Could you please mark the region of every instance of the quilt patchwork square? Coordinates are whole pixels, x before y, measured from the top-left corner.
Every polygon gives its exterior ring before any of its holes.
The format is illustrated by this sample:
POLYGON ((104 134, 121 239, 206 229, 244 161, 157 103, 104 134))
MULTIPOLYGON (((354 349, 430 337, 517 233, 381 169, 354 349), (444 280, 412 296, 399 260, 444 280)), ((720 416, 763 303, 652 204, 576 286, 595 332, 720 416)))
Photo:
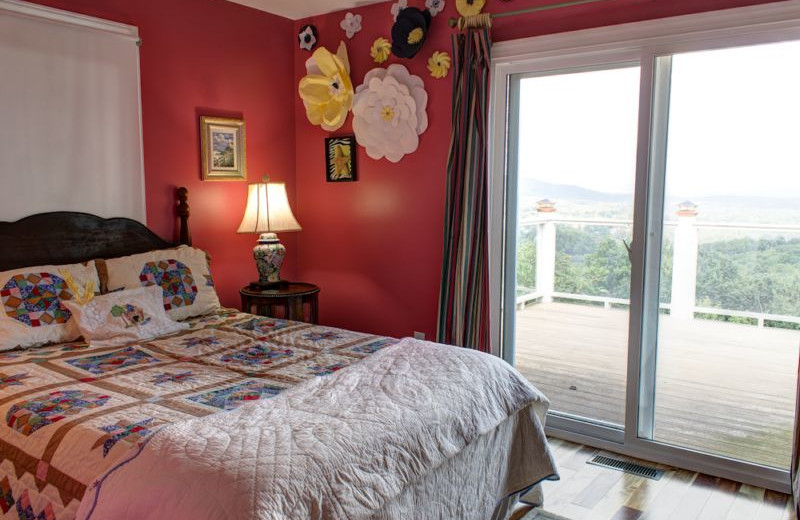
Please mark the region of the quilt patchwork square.
POLYGON ((159 359, 144 351, 133 347, 127 347, 120 350, 105 354, 67 360, 66 363, 74 367, 78 368, 96 375, 101 375, 113 371, 134 366, 139 366, 154 363, 160 363, 159 359))
POLYGON ((366 339, 370 337, 369 335, 360 333, 326 327, 317 326, 310 329, 304 329, 288 332, 283 334, 278 338, 282 344, 293 346, 299 346, 316 350, 326 350, 344 346, 362 339, 366 339))
POLYGON ((206 355, 223 349, 241 344, 249 339, 248 337, 225 331, 214 329, 203 329, 175 337, 150 342, 150 344, 161 348, 173 355, 188 357, 196 357, 206 355))
POLYGON ((255 381, 251 380, 228 387, 188 397, 193 402, 227 411, 235 409, 245 403, 258 400, 264 398, 270 398, 279 394, 285 388, 262 381, 255 381))

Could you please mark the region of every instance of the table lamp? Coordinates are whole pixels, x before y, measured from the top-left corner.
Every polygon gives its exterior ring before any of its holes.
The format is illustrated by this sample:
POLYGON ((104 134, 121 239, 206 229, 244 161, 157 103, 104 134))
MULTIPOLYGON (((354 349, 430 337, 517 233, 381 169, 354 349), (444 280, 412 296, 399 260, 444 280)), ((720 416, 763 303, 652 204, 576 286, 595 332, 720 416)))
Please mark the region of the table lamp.
POLYGON ((265 177, 262 183, 248 184, 248 198, 245 213, 237 233, 260 233, 257 244, 254 248, 253 252, 259 275, 259 281, 250 283, 250 288, 259 290, 285 287, 288 283, 280 279, 280 270, 286 254, 286 249, 277 237, 276 232, 297 231, 302 229, 292 212, 288 201, 285 184, 281 182, 269 182, 269 178, 265 177))

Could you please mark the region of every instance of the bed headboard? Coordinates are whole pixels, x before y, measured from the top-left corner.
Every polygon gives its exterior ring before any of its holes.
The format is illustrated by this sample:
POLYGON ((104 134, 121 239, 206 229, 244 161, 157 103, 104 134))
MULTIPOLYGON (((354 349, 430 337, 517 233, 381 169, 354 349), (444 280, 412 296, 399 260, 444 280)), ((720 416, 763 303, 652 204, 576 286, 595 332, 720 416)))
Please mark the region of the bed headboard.
POLYGON ((189 208, 187 201, 188 190, 182 187, 177 190, 176 211, 179 221, 179 241, 175 243, 164 240, 140 223, 132 219, 122 218, 105 219, 91 214, 76 212, 55 212, 36 214, 14 222, 0 222, 0 271, 8 270, 27 266, 68 264, 87 261, 97 258, 110 258, 145 252, 150 250, 172 247, 182 244, 191 245, 191 237, 188 226, 189 208))

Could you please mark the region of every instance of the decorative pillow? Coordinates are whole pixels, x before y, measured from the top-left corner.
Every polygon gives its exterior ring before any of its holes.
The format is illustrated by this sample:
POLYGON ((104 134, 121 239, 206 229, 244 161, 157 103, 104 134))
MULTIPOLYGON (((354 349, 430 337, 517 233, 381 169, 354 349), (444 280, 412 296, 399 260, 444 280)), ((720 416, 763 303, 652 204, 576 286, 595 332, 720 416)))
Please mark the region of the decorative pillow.
POLYGON ((162 287, 164 308, 172 319, 179 320, 210 313, 220 308, 220 304, 210 272, 207 257, 203 250, 185 246, 172 249, 159 250, 118 258, 105 260, 108 278, 107 289, 113 291, 121 288, 132 289, 144 286, 156 285, 162 287))
POLYGON ((189 328, 189 324, 175 322, 168 317, 163 306, 162 289, 156 285, 129 290, 125 290, 96 297, 84 305, 73 301, 67 301, 63 304, 71 312, 78 327, 85 340, 94 346, 117 346, 140 340, 148 340, 189 328))
POLYGON ((0 272, 0 351, 21 347, 28 347, 51 343, 74 341, 81 335, 69 311, 62 303, 75 298, 82 290, 92 293, 100 287, 99 281, 94 262, 57 266, 51 265, 30 267, 0 272))

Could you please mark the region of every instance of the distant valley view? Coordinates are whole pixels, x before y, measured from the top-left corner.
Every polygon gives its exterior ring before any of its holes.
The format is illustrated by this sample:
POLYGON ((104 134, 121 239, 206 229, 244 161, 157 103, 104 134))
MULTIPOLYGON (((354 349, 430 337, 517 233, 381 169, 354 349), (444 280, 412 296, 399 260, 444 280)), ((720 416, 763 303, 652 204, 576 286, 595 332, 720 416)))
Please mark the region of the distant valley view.
MULTIPOLYGON (((800 318, 800 198, 773 198, 749 196, 691 197, 669 197, 665 206, 665 219, 668 223, 662 254, 660 301, 669 304, 671 295, 673 239, 678 205, 687 200, 697 205, 696 224, 740 224, 748 228, 698 227, 697 295, 696 306, 800 318), (781 226, 787 229, 751 229, 755 226, 781 226)), ((556 256, 555 291, 573 294, 628 299, 630 283, 630 268, 625 244, 631 241, 632 225, 626 224, 612 226, 592 223, 564 223, 556 222, 556 256)), ((517 279, 518 294, 532 293, 536 288, 536 222, 542 219, 631 220, 633 212, 633 195, 589 190, 575 186, 548 183, 531 179, 520 179, 517 279), (555 203, 556 212, 537 214, 537 202, 545 198, 555 203)), ((753 324, 754 319, 729 316, 722 314, 697 317, 753 324)), ((785 328, 800 328, 798 323, 769 320, 764 325, 785 328)))

